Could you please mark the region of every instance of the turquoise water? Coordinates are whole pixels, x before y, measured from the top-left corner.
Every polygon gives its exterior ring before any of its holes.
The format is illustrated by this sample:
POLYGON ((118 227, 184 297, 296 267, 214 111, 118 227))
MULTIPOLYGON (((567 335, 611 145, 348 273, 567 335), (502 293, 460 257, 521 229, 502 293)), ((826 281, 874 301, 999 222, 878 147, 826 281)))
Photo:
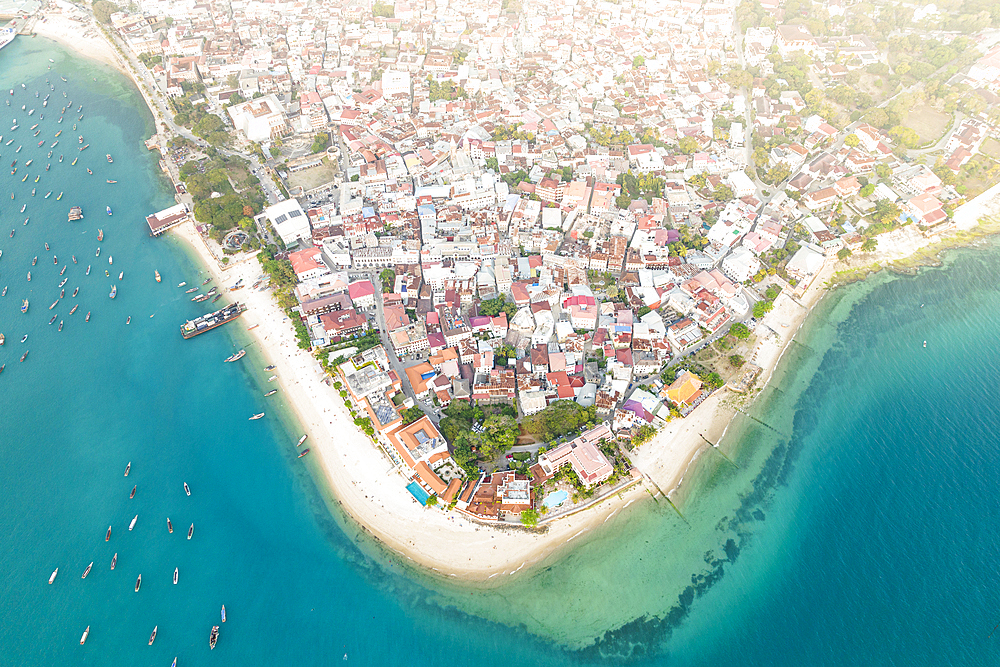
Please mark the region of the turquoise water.
POLYGON ((421 505, 425 505, 430 496, 418 483, 414 481, 407 485, 406 488, 421 505))
POLYGON ((336 502, 312 482, 309 459, 295 459, 296 427, 278 396, 263 399, 264 361, 254 349, 237 365, 221 361, 249 341, 239 322, 185 342, 176 327, 209 307, 191 303, 177 282, 198 283, 199 269, 175 240, 149 238, 143 216, 172 203, 169 186, 140 142, 153 130, 139 96, 120 76, 99 65, 71 58, 46 40, 20 38, 0 53, 0 93, 25 81, 1 123, 1 161, 34 159, 28 184, 0 170, 0 285, 10 286, 1 301, 0 398, 8 416, 0 430, 2 613, 0 652, 4 665, 108 664, 196 665, 214 662, 279 665, 347 664, 390 665, 499 659, 522 665, 634 664, 994 665, 1000 654, 990 632, 1000 619, 997 588, 1000 449, 995 387, 1000 376, 1000 249, 993 244, 950 254, 946 266, 909 277, 885 276, 830 294, 802 333, 749 418, 736 421, 726 444, 736 464, 706 458, 679 499, 683 518, 664 503, 640 502, 535 569, 484 588, 431 580, 386 556, 336 511, 336 502), (56 86, 43 120, 27 122, 19 106, 31 102, 47 76, 56 86), (86 114, 76 133, 69 130, 78 113, 56 125, 63 89, 86 114), (62 333, 47 324, 64 264, 68 295, 52 311, 66 322, 62 333), (58 127, 65 163, 38 167, 58 127), (206 645, 223 603, 229 617, 214 653, 206 645), (79 133, 92 146, 69 168, 79 133), (85 220, 68 224, 65 214, 74 203, 84 207, 85 220), (97 227, 106 231, 100 258, 95 258, 97 227), (28 315, 17 312, 22 297, 32 301, 28 315), (87 624, 92 630, 85 648, 77 643, 87 624), (17 114, 22 127, 11 135, 8 121, 17 114), (160 628, 154 646, 145 645, 154 624, 160 628), (45 584, 53 568, 61 568, 55 585, 45 584), (27 129, 36 121, 42 130, 37 140, 27 129))
POLYGON ((564 490, 560 490, 549 494, 545 498, 543 502, 545 506, 550 508, 560 505, 568 499, 568 493, 564 490))

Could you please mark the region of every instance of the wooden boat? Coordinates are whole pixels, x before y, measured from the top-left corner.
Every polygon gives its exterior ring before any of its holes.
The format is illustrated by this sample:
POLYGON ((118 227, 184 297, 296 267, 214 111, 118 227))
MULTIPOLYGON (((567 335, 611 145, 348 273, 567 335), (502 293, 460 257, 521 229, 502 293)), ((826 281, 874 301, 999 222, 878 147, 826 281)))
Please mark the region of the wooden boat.
POLYGON ((83 580, 87 577, 91 570, 93 565, 92 561, 86 568, 81 577, 83 580))
POLYGON ((192 538, 194 530, 194 524, 192 523, 189 528, 189 529, 187 536, 188 541, 192 538))
POLYGON ((169 518, 170 517, 167 517, 167 521, 168 533, 172 534, 173 530, 172 524, 169 518))
POLYGON ((109 525, 109 527, 106 533, 106 542, 110 541, 110 537, 112 532, 112 526, 109 525))
POLYGON ((88 625, 83 633, 81 638, 80 641, 80 645, 84 645, 89 635, 90 630, 90 626, 88 625))
POLYGON ((135 586, 135 592, 138 592, 140 588, 141 584, 141 575, 142 574, 138 575, 137 580, 135 586))

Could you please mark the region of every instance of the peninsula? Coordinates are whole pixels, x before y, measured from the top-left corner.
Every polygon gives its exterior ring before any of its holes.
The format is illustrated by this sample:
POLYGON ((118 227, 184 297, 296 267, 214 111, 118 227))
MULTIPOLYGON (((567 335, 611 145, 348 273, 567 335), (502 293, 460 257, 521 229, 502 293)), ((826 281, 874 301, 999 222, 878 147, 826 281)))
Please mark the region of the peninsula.
POLYGON ((733 415, 760 391, 805 318, 838 273, 884 267, 968 230, 1000 210, 998 110, 980 90, 1000 91, 1000 46, 987 25, 941 38, 914 32, 902 42, 889 32, 903 28, 830 3, 827 21, 776 23, 762 3, 526 4, 376 4, 369 10, 337 1, 269 6, 190 7, 166 0, 125 11, 105 0, 94 2, 93 14, 56 0, 28 28, 116 65, 135 80, 157 121, 157 134, 148 143, 176 188, 178 205, 154 219, 191 244, 220 285, 232 286, 249 311, 240 320, 276 367, 277 385, 309 434, 310 464, 328 481, 335 501, 386 547, 442 575, 481 580, 522 571, 647 495, 671 495, 695 460, 718 446, 733 415))

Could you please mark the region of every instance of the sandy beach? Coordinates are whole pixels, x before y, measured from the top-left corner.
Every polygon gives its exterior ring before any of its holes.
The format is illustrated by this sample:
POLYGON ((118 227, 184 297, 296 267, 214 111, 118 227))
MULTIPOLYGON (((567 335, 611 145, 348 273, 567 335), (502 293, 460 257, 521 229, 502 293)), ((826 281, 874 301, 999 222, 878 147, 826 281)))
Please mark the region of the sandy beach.
POLYGON ((109 43, 90 15, 81 9, 64 0, 51 0, 41 19, 35 21, 32 30, 38 35, 52 39, 83 56, 112 65, 127 75, 131 76, 115 50, 109 43))

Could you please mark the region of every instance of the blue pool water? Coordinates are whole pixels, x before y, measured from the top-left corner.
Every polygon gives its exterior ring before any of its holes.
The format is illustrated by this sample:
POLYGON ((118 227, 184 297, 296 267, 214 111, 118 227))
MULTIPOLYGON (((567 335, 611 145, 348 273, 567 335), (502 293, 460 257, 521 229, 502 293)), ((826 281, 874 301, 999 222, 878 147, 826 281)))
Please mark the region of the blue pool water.
POLYGON ((543 502, 543 505, 549 508, 558 506, 565 502, 568 498, 568 492, 564 490, 559 490, 547 495, 543 502))
POLYGON ((429 495, 415 480, 406 486, 406 488, 422 505, 426 505, 429 495))

